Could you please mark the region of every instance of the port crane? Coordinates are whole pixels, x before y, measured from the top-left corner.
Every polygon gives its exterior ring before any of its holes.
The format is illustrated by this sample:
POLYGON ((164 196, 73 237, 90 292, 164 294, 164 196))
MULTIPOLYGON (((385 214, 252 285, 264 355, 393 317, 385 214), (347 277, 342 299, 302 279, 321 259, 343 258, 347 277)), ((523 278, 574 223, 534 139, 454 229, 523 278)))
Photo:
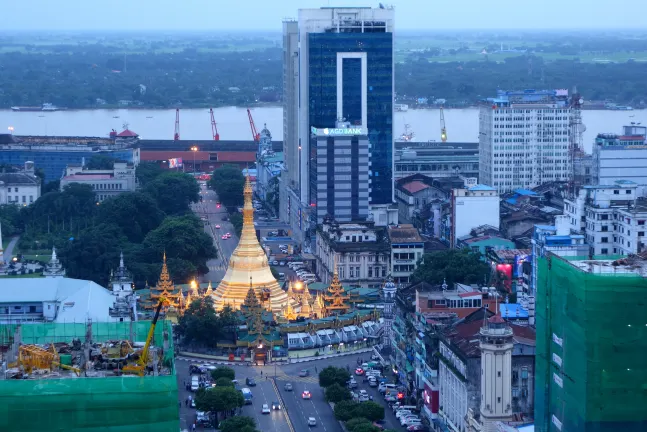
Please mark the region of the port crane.
POLYGON ((215 141, 219 141, 219 134, 217 128, 216 122, 215 121, 213 109, 210 109, 209 112, 210 112, 211 124, 213 140, 215 141))
POLYGON ((168 302, 167 298, 160 297, 150 329, 143 349, 139 355, 139 357, 135 364, 130 364, 123 367, 122 372, 128 374, 133 374, 141 376, 145 376, 146 368, 148 363, 150 346, 152 341, 156 325, 158 321, 162 306, 168 302))
POLYGON ((447 136, 445 120, 443 107, 441 105, 440 110, 440 116, 441 136, 441 140, 444 144, 447 140, 447 136))
POLYGON ((179 108, 177 108, 176 111, 175 128, 174 137, 174 141, 176 141, 180 140, 180 123, 179 108))
POLYGON ((250 109, 248 107, 247 112, 249 121, 252 134, 253 138, 253 141, 258 143, 260 140, 260 134, 258 133, 256 128, 254 122, 250 109))

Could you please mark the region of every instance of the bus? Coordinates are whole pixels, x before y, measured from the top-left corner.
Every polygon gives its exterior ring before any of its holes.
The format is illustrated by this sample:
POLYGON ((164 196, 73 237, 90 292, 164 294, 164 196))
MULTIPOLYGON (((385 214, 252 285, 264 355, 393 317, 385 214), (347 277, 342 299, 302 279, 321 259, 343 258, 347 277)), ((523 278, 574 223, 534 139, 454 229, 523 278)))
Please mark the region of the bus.
POLYGON ((253 396, 251 390, 248 388, 243 388, 241 391, 243 395, 245 403, 246 404, 252 404, 252 400, 253 396))

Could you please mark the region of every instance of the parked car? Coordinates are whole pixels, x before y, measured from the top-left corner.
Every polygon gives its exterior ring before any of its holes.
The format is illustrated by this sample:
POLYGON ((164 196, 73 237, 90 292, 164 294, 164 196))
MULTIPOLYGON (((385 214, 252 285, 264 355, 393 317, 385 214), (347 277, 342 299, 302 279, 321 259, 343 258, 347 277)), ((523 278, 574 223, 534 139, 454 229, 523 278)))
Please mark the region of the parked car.
POLYGON ((357 388, 358 384, 356 380, 354 379, 350 379, 347 383, 348 388, 351 389, 357 388))
POLYGON ((428 431, 427 427, 423 424, 414 424, 407 427, 407 431, 414 432, 426 432, 428 431))

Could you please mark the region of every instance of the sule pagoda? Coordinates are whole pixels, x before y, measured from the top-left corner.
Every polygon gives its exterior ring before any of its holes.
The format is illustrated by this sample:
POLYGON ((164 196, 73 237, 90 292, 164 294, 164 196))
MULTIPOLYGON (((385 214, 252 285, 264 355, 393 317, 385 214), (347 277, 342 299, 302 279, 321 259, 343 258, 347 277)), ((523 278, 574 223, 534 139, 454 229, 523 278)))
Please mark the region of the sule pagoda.
MULTIPOLYGON (((165 253, 159 279, 155 287, 151 287, 149 297, 141 300, 145 309, 152 312, 162 296, 167 300, 163 310, 166 318, 174 321, 187 310, 193 301, 199 298, 210 297, 214 300, 214 306, 219 312, 227 305, 234 310, 243 329, 237 332, 235 341, 218 343, 223 347, 244 347, 258 351, 259 346, 282 347, 287 339, 289 349, 308 347, 295 347, 290 345, 291 335, 309 335, 313 346, 335 346, 342 342, 366 340, 366 337, 376 337, 380 315, 375 307, 371 308, 360 295, 353 291, 347 292, 341 284, 335 263, 332 281, 327 288, 313 296, 307 285, 301 282, 288 282, 286 292, 272 275, 266 253, 259 243, 254 227, 252 197, 253 189, 248 175, 244 187, 243 226, 240 240, 230 259, 225 275, 214 291, 209 283, 207 290, 200 290, 198 284, 192 284, 190 289, 184 293, 180 287, 174 285, 168 271, 165 253), (358 303, 366 304, 361 310, 352 305, 358 303), (318 336, 322 330, 327 336, 318 336)), ((376 292, 367 294, 366 299, 379 297, 376 292)), ((257 351, 255 356, 262 355, 257 351)))

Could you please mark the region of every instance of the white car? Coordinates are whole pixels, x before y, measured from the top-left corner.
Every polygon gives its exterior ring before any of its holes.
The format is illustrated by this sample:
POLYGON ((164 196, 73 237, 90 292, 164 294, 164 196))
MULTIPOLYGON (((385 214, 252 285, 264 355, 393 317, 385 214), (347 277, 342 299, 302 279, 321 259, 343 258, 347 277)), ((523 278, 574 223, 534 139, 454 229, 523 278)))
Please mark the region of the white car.
POLYGON ((406 415, 412 415, 413 413, 412 411, 404 409, 396 411, 395 416, 396 414, 396 418, 400 419, 402 417, 406 415))
POLYGON ((309 417, 308 420, 308 426, 313 427, 311 426, 316 426, 317 423, 315 418, 313 417, 309 417))
POLYGON ((407 427, 413 425, 422 424, 422 422, 420 418, 416 417, 408 417, 403 420, 401 420, 401 425, 407 427))
POLYGON ((263 404, 262 407, 262 414, 270 414, 271 412, 270 408, 269 408, 268 404, 263 404))

